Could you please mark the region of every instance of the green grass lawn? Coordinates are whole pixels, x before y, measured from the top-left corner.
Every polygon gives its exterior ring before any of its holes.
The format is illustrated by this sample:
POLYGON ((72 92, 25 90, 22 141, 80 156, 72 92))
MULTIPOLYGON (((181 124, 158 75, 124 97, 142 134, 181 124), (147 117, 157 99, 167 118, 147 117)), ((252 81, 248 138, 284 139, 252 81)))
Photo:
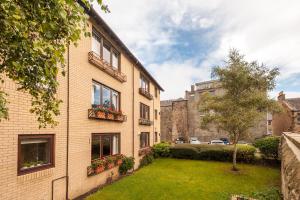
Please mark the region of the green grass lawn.
POLYGON ((260 166, 239 164, 240 172, 231 172, 231 163, 188 160, 166 159, 157 159, 154 163, 137 171, 134 174, 112 184, 100 190, 87 198, 87 200, 112 200, 116 199, 121 200, 161 200, 165 199, 178 200, 194 199, 209 200, 219 200, 224 199, 228 200, 231 194, 241 194, 248 195, 254 192, 264 191, 272 187, 279 187, 280 181, 280 170, 278 169, 260 166))

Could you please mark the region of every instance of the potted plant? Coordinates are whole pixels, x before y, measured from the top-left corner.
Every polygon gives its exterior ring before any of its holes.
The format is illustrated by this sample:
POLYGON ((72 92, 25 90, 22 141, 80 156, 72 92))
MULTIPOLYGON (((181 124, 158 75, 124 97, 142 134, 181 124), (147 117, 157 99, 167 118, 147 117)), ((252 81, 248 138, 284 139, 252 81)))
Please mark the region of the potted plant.
POLYGON ((95 170, 96 174, 98 174, 104 171, 105 169, 105 161, 100 159, 96 160, 95 163, 96 169, 95 170))
POLYGON ((88 166, 87 169, 87 176, 90 176, 94 174, 94 167, 92 163, 92 166, 88 166))
POLYGON ((105 117, 105 111, 104 113, 105 109, 100 105, 97 105, 96 109, 95 107, 96 116, 101 119, 104 119, 105 117))
POLYGON ((114 116, 112 108, 110 108, 107 110, 106 117, 107 119, 112 120, 114 119, 114 116))
POLYGON ((122 164, 123 156, 122 154, 118 154, 117 156, 116 154, 116 165, 119 166, 122 164))
POLYGON ((113 156, 110 156, 106 157, 106 165, 107 169, 112 169, 114 166, 115 160, 113 156))

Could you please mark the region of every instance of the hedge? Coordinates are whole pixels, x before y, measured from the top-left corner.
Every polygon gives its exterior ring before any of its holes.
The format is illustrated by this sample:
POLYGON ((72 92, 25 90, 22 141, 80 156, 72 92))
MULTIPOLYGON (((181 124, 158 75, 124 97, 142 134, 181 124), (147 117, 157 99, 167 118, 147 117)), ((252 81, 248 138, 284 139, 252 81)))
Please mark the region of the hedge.
POLYGON ((278 136, 269 136, 267 137, 266 137, 259 139, 254 142, 254 146, 258 148, 262 154, 264 158, 278 159, 278 153, 279 149, 280 137, 278 136))
MULTIPOLYGON (((193 145, 189 144, 179 144, 173 147, 170 147, 170 155, 175 158, 185 159, 204 160, 227 161, 232 161, 233 153, 233 145, 219 145, 197 144, 193 145)), ((255 156, 256 148, 251 145, 238 145, 237 157, 237 161, 239 162, 243 162, 250 163, 254 161, 255 156)))
POLYGON ((162 143, 156 144, 154 145, 152 149, 153 152, 153 156, 156 158, 161 157, 169 157, 170 155, 170 146, 171 146, 170 144, 165 142, 160 142, 162 143))

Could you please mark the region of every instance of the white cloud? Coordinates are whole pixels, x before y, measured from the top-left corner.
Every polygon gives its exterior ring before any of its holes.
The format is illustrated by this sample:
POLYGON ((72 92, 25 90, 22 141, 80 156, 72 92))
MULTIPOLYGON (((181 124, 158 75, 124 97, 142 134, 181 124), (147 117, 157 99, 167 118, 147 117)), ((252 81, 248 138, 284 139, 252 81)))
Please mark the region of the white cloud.
MULTIPOLYGON (((140 59, 158 80, 166 90, 163 96, 165 98, 176 98, 184 95, 184 90, 189 88, 192 83, 196 80, 200 81, 209 79, 209 68, 224 60, 230 48, 237 48, 250 60, 257 60, 271 66, 280 66, 281 74, 279 80, 286 80, 294 74, 300 72, 300 25, 300 0, 253 0, 249 1, 233 0, 152 0, 133 0, 129 1, 115 0, 108 0, 108 4, 112 13, 102 15, 105 19, 121 38, 140 59), (216 46, 205 55, 205 59, 200 63, 195 58, 179 59, 177 55, 173 56, 174 50, 174 45, 179 43, 176 39, 177 30, 209 30, 206 34, 206 39, 216 46), (164 54, 166 59, 159 63, 154 60, 164 54)), ((287 90, 289 94, 298 95, 296 91, 287 90)), ((200 40, 196 42, 208 42, 200 40)))

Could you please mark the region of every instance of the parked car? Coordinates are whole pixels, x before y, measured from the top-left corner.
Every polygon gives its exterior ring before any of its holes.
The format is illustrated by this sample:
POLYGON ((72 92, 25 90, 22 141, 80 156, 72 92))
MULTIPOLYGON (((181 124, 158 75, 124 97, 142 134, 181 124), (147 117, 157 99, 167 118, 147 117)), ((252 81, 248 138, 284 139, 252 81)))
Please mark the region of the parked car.
POLYGON ((210 144, 222 145, 225 145, 225 143, 221 140, 212 140, 211 139, 210 144))
POLYGON ((189 143, 192 144, 201 144, 201 143, 198 139, 197 137, 190 137, 189 143))
POLYGON ((175 140, 175 144, 181 144, 185 143, 185 139, 182 137, 180 137, 175 140))
POLYGON ((248 142, 241 140, 236 143, 238 144, 246 144, 244 145, 250 144, 248 142))
POLYGON ((229 145, 230 143, 228 139, 229 138, 220 138, 220 140, 221 140, 225 143, 223 144, 229 145))

